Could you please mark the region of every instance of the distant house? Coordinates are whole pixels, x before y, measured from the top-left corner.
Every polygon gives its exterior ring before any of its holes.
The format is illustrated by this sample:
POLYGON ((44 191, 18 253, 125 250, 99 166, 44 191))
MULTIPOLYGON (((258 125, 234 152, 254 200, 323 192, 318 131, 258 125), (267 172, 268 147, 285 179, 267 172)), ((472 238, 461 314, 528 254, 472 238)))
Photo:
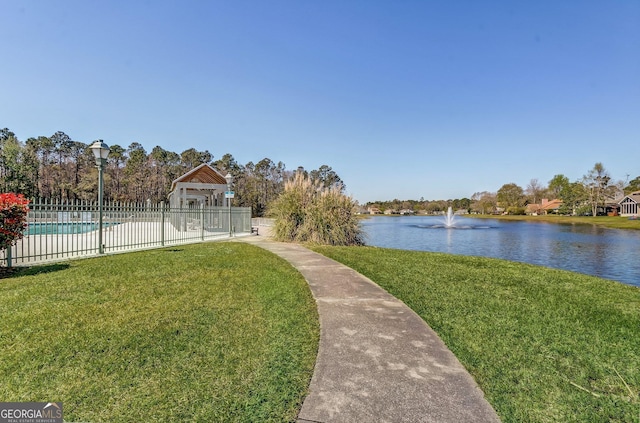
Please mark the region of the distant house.
POLYGON ((542 199, 542 204, 541 204, 543 212, 546 214, 552 213, 557 214, 559 210, 563 203, 563 201, 559 199, 548 200, 546 199, 542 199))
POLYGON ((640 202, 640 191, 636 191, 629 194, 623 198, 618 203, 620 206, 620 216, 637 216, 640 202))
POLYGON ((605 214, 609 216, 619 216, 620 204, 617 202, 606 202, 604 210, 605 210, 605 214))
POLYGON ((563 204, 562 200, 558 199, 549 200, 547 199, 542 199, 540 204, 535 203, 527 205, 526 209, 526 213, 536 215, 554 213, 552 214, 557 214, 561 205, 563 204))
POLYGON ((403 209, 399 211, 400 215, 414 215, 415 213, 415 211, 410 209, 403 209))
POLYGON ((378 214, 382 214, 381 210, 379 208, 375 207, 369 207, 368 212, 372 215, 378 214))
POLYGON ((529 215, 537 215, 542 214, 541 204, 537 203, 531 203, 526 205, 525 213, 529 215))

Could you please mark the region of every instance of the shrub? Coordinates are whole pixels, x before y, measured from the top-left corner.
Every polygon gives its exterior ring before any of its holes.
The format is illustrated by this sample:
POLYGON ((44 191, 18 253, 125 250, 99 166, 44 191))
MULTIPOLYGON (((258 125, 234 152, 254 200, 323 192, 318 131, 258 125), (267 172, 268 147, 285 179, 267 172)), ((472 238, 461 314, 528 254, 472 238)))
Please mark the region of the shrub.
POLYGON ((364 245, 363 234, 357 216, 357 207, 352 198, 343 194, 340 186, 322 187, 317 181, 313 181, 298 172, 290 181, 286 182, 283 193, 274 201, 270 204, 269 213, 275 220, 273 235, 276 240, 288 242, 310 242, 328 245, 364 245))
POLYGON ((23 237, 23 233, 27 226, 26 221, 26 216, 29 210, 28 205, 29 201, 20 194, 8 193, 0 194, 0 251, 8 248, 14 244, 23 237))
POLYGON ((525 215, 526 213, 526 209, 523 207, 514 207, 516 206, 507 208, 507 214, 512 215, 525 215))

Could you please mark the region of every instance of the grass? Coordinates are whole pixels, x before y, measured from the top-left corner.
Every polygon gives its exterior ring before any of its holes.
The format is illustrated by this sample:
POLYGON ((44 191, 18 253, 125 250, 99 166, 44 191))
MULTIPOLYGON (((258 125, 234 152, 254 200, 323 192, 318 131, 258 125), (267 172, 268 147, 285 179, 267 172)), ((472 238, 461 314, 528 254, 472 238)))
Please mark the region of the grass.
POLYGON ((370 278, 417 312, 439 335, 474 377, 504 422, 640 422, 640 289, 618 283, 580 274, 494 259, 365 247, 323 247, 313 249, 355 269, 370 278))
POLYGON ((111 256, 27 269, 0 281, 0 398, 4 401, 63 401, 66 421, 119 422, 213 421, 262 422, 294 421, 312 376, 318 345, 319 331, 316 307, 305 280, 285 261, 257 247, 241 243, 206 243, 175 248, 111 256))
POLYGON ((531 215, 469 215, 469 217, 478 218, 483 218, 518 221, 540 221, 552 223, 567 224, 585 224, 596 225, 614 229, 629 229, 640 230, 640 219, 629 219, 628 217, 612 216, 573 216, 551 215, 529 216, 531 215))

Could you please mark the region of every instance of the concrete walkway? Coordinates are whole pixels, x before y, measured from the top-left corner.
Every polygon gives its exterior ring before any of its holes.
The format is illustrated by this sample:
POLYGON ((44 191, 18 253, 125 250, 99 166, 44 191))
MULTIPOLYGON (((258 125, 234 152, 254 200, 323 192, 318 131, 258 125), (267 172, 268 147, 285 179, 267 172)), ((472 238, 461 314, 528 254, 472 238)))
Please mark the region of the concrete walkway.
POLYGON ((319 350, 309 394, 304 401, 297 423, 340 422, 456 422, 500 422, 496 414, 473 379, 430 327, 408 307, 365 277, 345 266, 296 244, 278 243, 263 235, 239 238, 243 242, 253 243, 282 257, 298 269, 308 282, 318 307, 321 329, 319 350))

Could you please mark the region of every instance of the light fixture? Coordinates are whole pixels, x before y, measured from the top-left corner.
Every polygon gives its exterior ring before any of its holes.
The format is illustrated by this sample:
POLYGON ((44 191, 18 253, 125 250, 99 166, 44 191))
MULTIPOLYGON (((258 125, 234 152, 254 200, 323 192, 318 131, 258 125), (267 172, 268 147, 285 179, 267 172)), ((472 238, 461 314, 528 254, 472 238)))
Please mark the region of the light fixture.
POLYGON ((89 148, 91 149, 96 159, 96 163, 99 160, 106 160, 110 151, 110 149, 106 143, 102 140, 96 140, 89 148))
POLYGON ((98 207, 99 211, 98 244, 98 250, 100 254, 104 254, 104 246, 102 241, 103 221, 103 179, 104 166, 110 150, 107 144, 104 143, 103 140, 97 140, 89 147, 92 151, 95 157, 98 170, 98 207))
POLYGON ((227 191, 225 194, 226 200, 227 198, 228 208, 228 214, 229 234, 230 239, 232 236, 232 228, 231 205, 231 199, 233 198, 234 194, 231 190, 231 185, 233 181, 233 176, 229 173, 226 174, 225 178, 227 182, 227 191))

